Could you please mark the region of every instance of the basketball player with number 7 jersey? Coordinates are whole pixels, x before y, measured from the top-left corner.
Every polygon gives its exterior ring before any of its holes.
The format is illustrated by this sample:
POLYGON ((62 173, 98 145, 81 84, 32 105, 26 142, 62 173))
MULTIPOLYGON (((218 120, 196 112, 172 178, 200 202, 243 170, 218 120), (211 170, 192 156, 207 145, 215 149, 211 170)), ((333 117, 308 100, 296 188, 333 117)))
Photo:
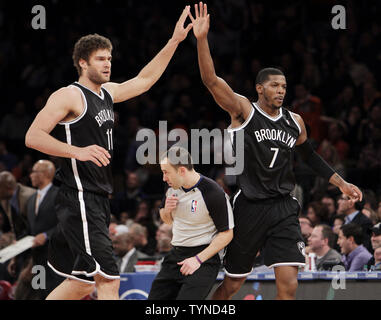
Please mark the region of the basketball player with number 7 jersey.
POLYGON ((201 2, 195 5, 195 17, 189 13, 193 26, 193 32, 197 40, 198 61, 202 80, 219 106, 230 114, 231 124, 228 130, 231 134, 233 145, 236 149, 237 131, 244 132, 244 152, 237 153, 235 157, 243 157, 244 168, 242 173, 237 174, 238 191, 232 198, 232 202, 235 225, 233 239, 228 246, 224 263, 226 275, 222 283, 213 295, 213 299, 230 299, 240 288, 251 271, 256 256, 259 250, 264 249, 264 263, 275 270, 277 293, 276 299, 294 299, 296 295, 298 267, 304 265, 305 259, 303 253, 304 245, 298 220, 299 204, 290 194, 296 185, 293 170, 293 155, 296 150, 310 167, 317 173, 339 188, 345 194, 356 201, 362 199, 362 193, 358 188, 342 179, 312 148, 307 139, 306 129, 302 117, 282 107, 287 85, 285 76, 281 70, 273 68, 262 69, 257 75, 255 84, 258 97, 256 102, 250 101, 245 97, 234 92, 224 80, 216 75, 212 58, 210 53, 207 36, 210 22, 207 5, 201 2))
POLYGON ((136 77, 122 83, 110 83, 112 45, 109 39, 97 34, 88 35, 79 39, 74 47, 73 60, 79 75, 79 80, 71 85, 60 89, 52 94, 44 107, 36 117, 26 135, 25 141, 27 146, 49 155, 60 157, 60 164, 56 178, 62 183, 57 198, 57 215, 59 222, 56 233, 52 237, 49 244, 48 265, 58 274, 67 278, 63 283, 50 293, 47 299, 81 299, 97 288, 98 299, 119 299, 119 272, 113 256, 113 249, 108 230, 110 219, 110 211, 108 195, 112 193, 112 173, 110 164, 113 156, 113 128, 114 122, 113 103, 123 102, 147 91, 157 82, 165 70, 178 46, 186 37, 193 24, 184 25, 190 7, 186 6, 183 11, 176 25, 172 36, 162 49, 139 73, 136 77))

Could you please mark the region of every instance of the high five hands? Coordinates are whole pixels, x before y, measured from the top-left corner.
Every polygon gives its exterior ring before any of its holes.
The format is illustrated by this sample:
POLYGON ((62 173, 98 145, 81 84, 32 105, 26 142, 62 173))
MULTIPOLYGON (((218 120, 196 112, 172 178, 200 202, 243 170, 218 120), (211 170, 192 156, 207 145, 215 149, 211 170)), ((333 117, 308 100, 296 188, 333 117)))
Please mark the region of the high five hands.
POLYGON ((188 33, 192 27, 192 23, 189 23, 186 28, 184 28, 184 24, 187 17, 190 13, 190 6, 186 6, 183 11, 176 25, 173 33, 172 38, 173 39, 179 42, 183 41, 187 36, 188 33))
POLYGON ((209 29, 210 21, 210 16, 207 11, 207 5, 202 2, 198 3, 200 4, 195 3, 195 19, 189 11, 188 15, 192 22, 194 35, 198 40, 206 37, 208 33, 209 29))

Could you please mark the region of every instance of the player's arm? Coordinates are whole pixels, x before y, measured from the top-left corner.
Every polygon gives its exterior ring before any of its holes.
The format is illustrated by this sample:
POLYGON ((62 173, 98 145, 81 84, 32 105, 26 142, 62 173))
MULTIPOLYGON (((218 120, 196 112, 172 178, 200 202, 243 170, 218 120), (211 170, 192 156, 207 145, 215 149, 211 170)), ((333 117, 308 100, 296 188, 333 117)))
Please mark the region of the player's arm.
POLYGON ((172 37, 159 53, 141 70, 137 76, 127 81, 120 84, 114 83, 107 83, 103 85, 111 94, 115 103, 124 101, 139 95, 149 90, 159 79, 166 69, 178 46, 186 37, 189 31, 192 27, 191 23, 184 29, 184 24, 191 6, 186 6, 181 15, 175 27, 172 37))
POLYGON ((66 87, 54 92, 49 98, 44 108, 37 115, 27 132, 25 138, 25 143, 27 147, 34 149, 46 154, 59 157, 74 158, 83 161, 91 161, 100 166, 109 164, 110 155, 104 148, 95 145, 82 148, 67 144, 58 140, 49 134, 58 123, 72 114, 80 113, 78 105, 81 105, 82 99, 81 95, 76 89, 66 87))
POLYGON ((251 110, 251 105, 248 99, 235 93, 225 80, 217 76, 215 70, 209 47, 207 36, 209 30, 210 18, 209 14, 207 12, 207 5, 200 2, 200 6, 195 3, 195 18, 189 13, 193 26, 193 31, 197 41, 198 60, 201 77, 204 84, 210 92, 219 106, 230 114, 233 120, 239 118, 247 119, 251 110))
POLYGON ((307 138, 307 133, 303 119, 298 114, 292 113, 293 116, 296 120, 300 126, 301 132, 296 142, 296 150, 303 160, 305 162, 319 175, 325 178, 332 184, 338 187, 342 192, 355 201, 362 201, 362 193, 358 187, 345 181, 341 176, 332 169, 329 165, 312 147, 310 143, 307 138))

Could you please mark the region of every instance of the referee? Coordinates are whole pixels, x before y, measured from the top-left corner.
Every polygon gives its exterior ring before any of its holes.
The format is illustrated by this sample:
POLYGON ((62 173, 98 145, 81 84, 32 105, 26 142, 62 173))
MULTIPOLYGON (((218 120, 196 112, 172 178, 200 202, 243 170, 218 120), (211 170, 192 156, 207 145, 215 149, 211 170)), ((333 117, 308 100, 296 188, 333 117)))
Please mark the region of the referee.
POLYGON ((218 252, 228 245, 232 239, 234 225, 232 211, 228 197, 216 182, 196 172, 193 167, 191 156, 183 147, 172 147, 161 159, 160 165, 163 173, 163 180, 168 184, 169 188, 163 201, 164 206, 160 211, 160 216, 164 222, 173 226, 172 250, 165 257, 160 271, 154 281, 148 299, 153 300, 197 300, 206 299, 215 282, 221 263, 218 252))

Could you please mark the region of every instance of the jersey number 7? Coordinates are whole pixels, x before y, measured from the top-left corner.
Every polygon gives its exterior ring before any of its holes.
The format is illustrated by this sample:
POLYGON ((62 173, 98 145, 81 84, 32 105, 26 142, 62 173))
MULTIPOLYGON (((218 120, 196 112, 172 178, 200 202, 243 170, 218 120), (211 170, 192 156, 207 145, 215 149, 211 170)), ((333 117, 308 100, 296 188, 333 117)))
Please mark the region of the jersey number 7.
POLYGON ((274 164, 278 154, 279 150, 279 148, 271 148, 270 150, 274 152, 274 155, 272 160, 269 166, 269 168, 273 168, 274 164))

